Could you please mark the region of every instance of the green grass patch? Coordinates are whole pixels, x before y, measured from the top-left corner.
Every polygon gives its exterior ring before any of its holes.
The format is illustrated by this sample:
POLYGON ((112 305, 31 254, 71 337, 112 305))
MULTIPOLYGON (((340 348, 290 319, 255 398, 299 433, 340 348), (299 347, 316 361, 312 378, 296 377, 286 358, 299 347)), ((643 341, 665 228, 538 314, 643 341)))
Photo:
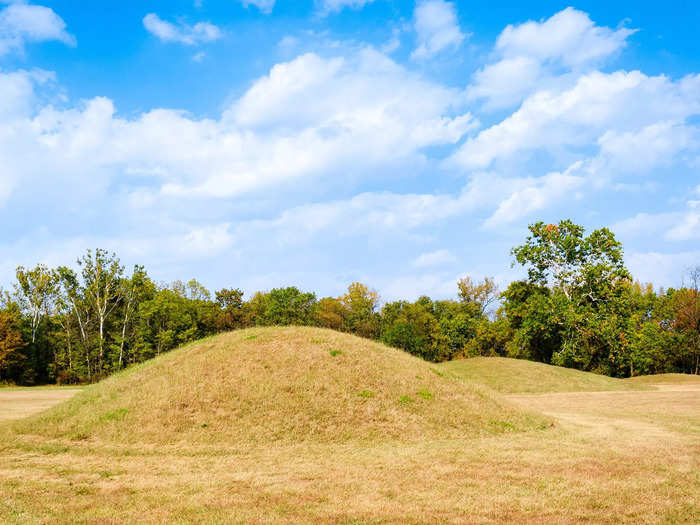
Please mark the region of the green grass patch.
POLYGON ((117 410, 103 414, 100 418, 101 421, 120 421, 124 419, 128 413, 128 409, 124 408, 119 408, 117 410))
POLYGON ((357 396, 363 398, 370 398, 374 397, 374 393, 370 390, 363 390, 363 391, 358 393, 357 396))
POLYGON ((502 431, 515 431, 516 427, 512 424, 506 421, 496 420, 492 420, 491 419, 490 424, 502 431))
POLYGON ((340 350, 336 349, 331 349, 329 352, 331 356, 335 357, 342 354, 342 353, 340 350))
POLYGON ((417 392, 416 395, 421 398, 425 400, 428 400, 433 399, 434 395, 430 392, 428 390, 422 389, 417 392))

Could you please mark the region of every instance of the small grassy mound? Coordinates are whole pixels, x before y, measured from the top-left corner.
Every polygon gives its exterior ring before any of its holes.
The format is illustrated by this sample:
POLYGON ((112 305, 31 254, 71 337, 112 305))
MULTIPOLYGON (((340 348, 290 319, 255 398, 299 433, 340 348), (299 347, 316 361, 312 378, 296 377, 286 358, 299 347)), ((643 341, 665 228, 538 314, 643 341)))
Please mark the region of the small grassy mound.
POLYGON ((441 374, 434 366, 401 351, 361 338, 324 329, 292 327, 288 328, 258 328, 227 333, 191 344, 111 377, 78 393, 73 399, 46 412, 15 424, 15 432, 60 438, 91 439, 111 442, 170 443, 225 443, 244 447, 273 442, 383 440, 451 439, 542 427, 547 421, 500 402, 456 378, 441 374))
POLYGON ((634 390, 648 389, 645 385, 633 383, 629 381, 531 361, 497 357, 476 357, 472 358, 442 363, 436 367, 442 372, 460 378, 477 386, 484 386, 501 393, 535 393, 634 390))
POLYGON ((626 379, 625 381, 636 384, 655 385, 700 385, 700 375, 672 373, 668 373, 666 374, 649 375, 643 376, 638 376, 626 379))

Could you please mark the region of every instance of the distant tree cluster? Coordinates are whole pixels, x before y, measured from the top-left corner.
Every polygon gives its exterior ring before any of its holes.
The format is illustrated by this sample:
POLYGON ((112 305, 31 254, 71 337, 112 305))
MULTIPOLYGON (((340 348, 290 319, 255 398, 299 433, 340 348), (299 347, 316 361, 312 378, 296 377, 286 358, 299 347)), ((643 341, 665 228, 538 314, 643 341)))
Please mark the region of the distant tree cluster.
POLYGON ((394 301, 381 305, 378 293, 361 283, 352 283, 343 296, 318 298, 315 294, 290 287, 255 293, 247 302, 241 289, 222 289, 212 294, 196 280, 157 285, 140 265, 127 273, 116 255, 103 250, 89 251, 77 261, 77 268, 37 266, 31 269, 17 268, 14 291, 0 293, 0 382, 24 384, 93 382, 127 366, 147 360, 180 345, 219 332, 252 326, 309 325, 325 327, 381 341, 432 362, 481 355, 506 356, 528 359, 620 377, 663 372, 698 373, 700 361, 700 267, 690 271, 684 287, 655 292, 652 286, 634 282, 623 264, 622 246, 606 227, 584 236, 584 229, 568 220, 555 224, 534 223, 524 244, 512 250, 515 262, 527 268, 528 278, 514 282, 501 294, 492 278, 477 282, 468 277, 457 282, 458 300, 434 300, 424 296, 415 301, 394 301))

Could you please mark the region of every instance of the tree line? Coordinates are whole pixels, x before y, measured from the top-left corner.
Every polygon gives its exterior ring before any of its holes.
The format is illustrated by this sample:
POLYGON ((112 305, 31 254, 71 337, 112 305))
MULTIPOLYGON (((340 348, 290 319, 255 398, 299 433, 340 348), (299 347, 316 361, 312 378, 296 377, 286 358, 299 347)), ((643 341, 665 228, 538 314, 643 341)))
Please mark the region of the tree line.
POLYGON ((532 223, 526 242, 510 251, 515 263, 527 269, 527 278, 513 282, 501 293, 492 278, 475 281, 468 277, 457 281, 457 300, 434 300, 425 296, 413 302, 402 300, 381 304, 378 293, 363 283, 352 283, 341 297, 319 297, 292 286, 256 293, 246 301, 240 288, 224 288, 212 294, 196 280, 157 284, 140 265, 126 272, 117 255, 100 249, 89 250, 77 260, 77 268, 17 267, 14 289, 0 293, 0 383, 32 384, 93 382, 130 365, 144 361, 185 343, 219 332, 254 326, 295 325, 320 326, 375 339, 430 361, 442 361, 479 355, 522 358, 620 377, 667 372, 698 373, 700 362, 700 266, 688 272, 686 283, 678 289, 657 290, 634 281, 624 265, 622 246, 607 227, 585 234, 584 228, 566 219, 557 224, 532 223))

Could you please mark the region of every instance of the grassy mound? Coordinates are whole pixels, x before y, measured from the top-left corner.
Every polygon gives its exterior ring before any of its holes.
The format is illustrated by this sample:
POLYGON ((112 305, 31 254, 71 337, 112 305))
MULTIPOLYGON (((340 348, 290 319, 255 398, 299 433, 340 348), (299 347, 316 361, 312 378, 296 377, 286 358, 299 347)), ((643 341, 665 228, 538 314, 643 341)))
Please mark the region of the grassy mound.
POLYGON ((580 371, 531 361, 497 357, 477 357, 468 359, 441 363, 438 368, 444 372, 478 386, 485 386, 501 393, 537 393, 603 391, 622 390, 639 390, 648 388, 643 384, 580 371))
POLYGON ((232 332, 197 342, 115 375, 78 393, 73 399, 39 415, 15 424, 15 431, 46 436, 120 442, 181 443, 225 442, 235 446, 253 446, 272 442, 382 440, 450 439, 535 428, 547 422, 496 400, 456 378, 445 375, 432 365, 405 353, 368 340, 324 329, 291 327, 287 328, 259 328, 232 332))
POLYGON ((700 375, 672 373, 667 373, 665 374, 650 375, 642 376, 638 376, 626 379, 625 381, 636 384, 657 385, 700 385, 700 375))

